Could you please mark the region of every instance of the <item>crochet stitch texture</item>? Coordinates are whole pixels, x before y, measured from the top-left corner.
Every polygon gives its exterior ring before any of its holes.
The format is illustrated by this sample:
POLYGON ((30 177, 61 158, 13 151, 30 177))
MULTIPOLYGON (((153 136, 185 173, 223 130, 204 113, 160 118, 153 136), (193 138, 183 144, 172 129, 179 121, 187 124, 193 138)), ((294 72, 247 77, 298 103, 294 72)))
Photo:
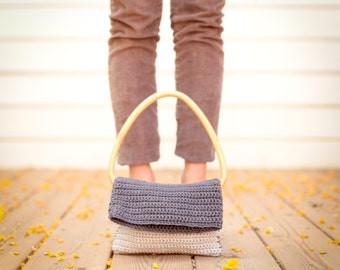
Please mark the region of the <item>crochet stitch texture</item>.
POLYGON ((126 254, 148 254, 152 253, 161 254, 187 254, 194 255, 215 256, 221 255, 222 249, 219 235, 219 231, 214 231, 198 233, 178 233, 174 234, 172 233, 146 232, 137 230, 123 226, 119 226, 116 231, 114 240, 112 245, 112 249, 115 253, 126 254))
POLYGON ((115 223, 132 228, 144 231, 175 233, 190 233, 212 231, 222 229, 222 216, 223 208, 221 187, 219 179, 213 179, 191 184, 166 184, 154 183, 122 177, 117 177, 114 182, 109 208, 109 218, 115 223))

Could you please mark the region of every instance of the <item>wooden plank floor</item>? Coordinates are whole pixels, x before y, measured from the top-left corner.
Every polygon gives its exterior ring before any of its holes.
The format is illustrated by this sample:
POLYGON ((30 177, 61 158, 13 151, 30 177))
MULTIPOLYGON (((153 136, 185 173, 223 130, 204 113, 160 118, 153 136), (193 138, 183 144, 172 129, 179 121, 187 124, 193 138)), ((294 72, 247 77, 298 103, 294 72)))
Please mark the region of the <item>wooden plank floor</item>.
MULTIPOLYGON (((340 269, 340 171, 324 170, 307 171, 285 170, 266 171, 232 170, 224 188, 224 225, 221 234, 223 249, 222 257, 213 258, 200 256, 166 255, 146 255, 132 256, 112 254, 111 244, 116 226, 106 217, 111 188, 105 171, 85 170, 44 170, 26 169, 24 170, 0 170, 0 269, 8 270, 15 269, 77 269, 102 270, 106 269, 123 270, 131 269, 152 270, 155 262, 161 270, 221 270, 228 260, 235 257, 239 264, 236 269, 242 270, 257 269, 284 269, 293 270, 306 269, 335 270, 340 269)), ((155 172, 160 183, 177 183, 180 176, 180 171, 162 170, 155 172)), ((214 177, 219 173, 211 171, 209 176, 214 177)))

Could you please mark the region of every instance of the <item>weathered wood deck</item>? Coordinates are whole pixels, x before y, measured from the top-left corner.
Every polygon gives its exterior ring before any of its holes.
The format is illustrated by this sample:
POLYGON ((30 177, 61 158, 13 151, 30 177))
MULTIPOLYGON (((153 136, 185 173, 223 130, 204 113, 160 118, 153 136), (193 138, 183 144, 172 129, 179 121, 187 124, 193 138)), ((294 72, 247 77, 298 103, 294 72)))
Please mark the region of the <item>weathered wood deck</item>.
MULTIPOLYGON (((83 170, 27 170, 0 170, 0 254, 0 268, 5 270, 16 269, 83 269, 100 270, 110 268, 116 270, 138 269, 145 270, 153 269, 153 264, 157 263, 160 270, 172 269, 181 270, 221 270, 229 258, 238 258, 238 270, 249 269, 286 269, 290 270, 311 269, 340 269, 340 171, 231 171, 224 190, 224 227, 222 231, 223 255, 217 258, 175 255, 150 255, 130 256, 116 255, 111 253, 111 243, 116 226, 107 219, 107 210, 111 188, 105 171, 83 170)), ((180 171, 157 171, 159 182, 176 182, 179 177, 180 171)))

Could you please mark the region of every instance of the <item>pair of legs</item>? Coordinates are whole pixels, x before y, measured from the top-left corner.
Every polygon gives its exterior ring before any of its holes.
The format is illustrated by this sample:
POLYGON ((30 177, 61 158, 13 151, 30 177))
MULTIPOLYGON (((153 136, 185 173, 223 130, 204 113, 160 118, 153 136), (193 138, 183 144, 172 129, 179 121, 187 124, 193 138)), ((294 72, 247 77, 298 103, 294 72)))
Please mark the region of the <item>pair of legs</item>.
MULTIPOLYGON (((156 91, 155 66, 157 43, 159 39, 159 27, 162 14, 162 0, 145 0, 141 1, 125 0, 111 0, 111 36, 109 40, 109 78, 112 103, 117 131, 119 130, 134 108, 147 97, 156 91)), ((171 0, 171 26, 173 30, 176 71, 176 89, 191 97, 204 112, 214 128, 217 130, 221 97, 223 74, 223 54, 221 34, 223 30, 221 26, 224 0, 171 0)), ((194 182, 206 179, 206 163, 214 160, 214 151, 209 138, 201 124, 196 117, 184 103, 178 100, 176 109, 177 129, 177 141, 175 154, 185 159, 185 167, 182 179, 184 183, 194 182)), ((160 140, 158 132, 157 111, 157 104, 153 104, 136 121, 127 136, 122 146, 118 160, 119 165, 130 165, 130 176, 139 179, 154 181, 154 176, 149 163, 159 160, 159 146, 160 140)))

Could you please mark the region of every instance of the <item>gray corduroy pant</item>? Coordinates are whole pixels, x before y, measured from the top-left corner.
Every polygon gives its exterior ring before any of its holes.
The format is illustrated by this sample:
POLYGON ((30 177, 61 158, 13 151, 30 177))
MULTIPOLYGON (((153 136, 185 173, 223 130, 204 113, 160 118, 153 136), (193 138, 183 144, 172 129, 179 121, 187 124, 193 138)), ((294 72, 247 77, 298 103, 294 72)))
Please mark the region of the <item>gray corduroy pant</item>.
MULTIPOLYGON (((118 132, 126 119, 137 105, 156 90, 155 70, 156 48, 159 37, 159 27, 162 14, 162 0, 111 0, 111 36, 109 40, 109 79, 112 103, 116 126, 118 132)), ((214 128, 217 132, 222 88, 224 55, 221 36, 223 29, 221 25, 223 14, 224 0, 171 0, 171 26, 173 30, 174 44, 176 55, 175 63, 176 89, 188 95, 194 100, 207 116, 214 128)), ((119 164, 124 165, 141 164, 153 162, 159 159, 159 146, 160 140, 158 132, 157 111, 157 104, 153 104, 141 115, 130 130, 122 146, 118 160, 119 164)), ((197 118, 184 103, 178 100, 176 109, 177 129, 177 141, 175 154, 190 162, 209 162, 214 160, 214 150, 207 134, 197 118)))

